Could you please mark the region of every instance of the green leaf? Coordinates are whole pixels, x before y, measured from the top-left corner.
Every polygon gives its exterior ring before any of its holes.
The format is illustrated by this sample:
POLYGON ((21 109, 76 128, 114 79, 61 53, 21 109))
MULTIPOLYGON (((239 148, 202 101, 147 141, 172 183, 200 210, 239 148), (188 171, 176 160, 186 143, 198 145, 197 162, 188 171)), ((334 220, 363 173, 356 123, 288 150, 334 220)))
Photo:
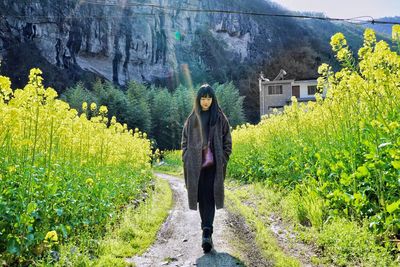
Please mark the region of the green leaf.
POLYGON ((386 209, 388 213, 392 213, 398 209, 400 205, 400 200, 397 201, 391 204, 386 206, 386 209))
POLYGON ((391 215, 389 216, 387 216, 385 220, 385 224, 388 225, 390 225, 393 221, 393 216, 391 215))
POLYGON ((13 237, 8 241, 7 246, 7 251, 11 254, 19 255, 20 253, 20 245, 18 240, 14 237, 13 237))
POLYGON ((58 208, 57 210, 56 208, 56 212, 59 217, 61 217, 63 213, 63 209, 62 208, 58 208))
POLYGON ((369 173, 368 169, 367 167, 363 165, 363 166, 358 167, 357 170, 359 173, 361 177, 367 176, 369 173))
POLYGON ((400 161, 392 161, 391 163, 394 168, 396 169, 400 169, 400 161))
POLYGON ((62 224, 58 227, 60 228, 64 238, 67 238, 68 237, 68 233, 66 227, 62 224))
POLYGON ((30 202, 27 206, 27 214, 31 214, 33 212, 37 209, 37 204, 33 202, 30 202))
POLYGON ((396 156, 397 152, 397 150, 395 149, 392 149, 388 150, 389 155, 394 158, 396 156))
POLYGON ((27 242, 25 243, 30 245, 34 244, 35 240, 35 238, 34 234, 28 234, 26 238, 27 242))
POLYGON ((340 179, 340 183, 346 186, 350 185, 351 181, 351 179, 346 173, 342 172, 340 176, 341 177, 340 179))
POLYGON ((57 183, 53 183, 55 184, 50 184, 49 187, 49 194, 53 195, 57 193, 58 186, 57 183))
POLYGON ((347 203, 351 203, 350 202, 353 198, 353 196, 347 193, 345 193, 341 196, 343 196, 343 200, 347 203))

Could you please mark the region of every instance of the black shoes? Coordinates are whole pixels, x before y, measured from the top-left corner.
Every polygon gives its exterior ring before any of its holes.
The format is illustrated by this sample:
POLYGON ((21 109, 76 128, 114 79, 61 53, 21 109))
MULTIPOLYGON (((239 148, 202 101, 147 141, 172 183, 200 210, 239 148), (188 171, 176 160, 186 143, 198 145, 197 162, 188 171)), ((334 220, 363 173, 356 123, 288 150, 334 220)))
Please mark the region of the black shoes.
POLYGON ((213 247, 212 237, 203 237, 202 240, 202 246, 204 253, 206 253, 210 252, 213 247))
POLYGON ((213 247, 212 238, 213 237, 203 237, 203 240, 201 246, 203 249, 204 253, 206 253, 210 252, 213 247))
POLYGON ((207 227, 204 227, 203 230, 202 242, 202 246, 204 253, 206 253, 210 252, 213 247, 212 234, 212 229, 207 227))

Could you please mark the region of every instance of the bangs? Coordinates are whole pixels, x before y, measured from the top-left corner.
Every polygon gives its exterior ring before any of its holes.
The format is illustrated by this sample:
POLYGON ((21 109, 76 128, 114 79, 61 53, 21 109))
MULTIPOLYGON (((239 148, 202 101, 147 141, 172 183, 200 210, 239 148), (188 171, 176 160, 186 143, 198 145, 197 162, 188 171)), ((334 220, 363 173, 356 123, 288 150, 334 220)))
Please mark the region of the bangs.
POLYGON ((208 98, 212 98, 212 95, 208 94, 203 94, 205 95, 200 95, 200 99, 201 98, 205 97, 204 98, 210 97, 208 98))
POLYGON ((207 97, 214 98, 214 93, 212 87, 207 84, 200 87, 202 88, 199 89, 198 96, 199 98, 203 97, 207 97))

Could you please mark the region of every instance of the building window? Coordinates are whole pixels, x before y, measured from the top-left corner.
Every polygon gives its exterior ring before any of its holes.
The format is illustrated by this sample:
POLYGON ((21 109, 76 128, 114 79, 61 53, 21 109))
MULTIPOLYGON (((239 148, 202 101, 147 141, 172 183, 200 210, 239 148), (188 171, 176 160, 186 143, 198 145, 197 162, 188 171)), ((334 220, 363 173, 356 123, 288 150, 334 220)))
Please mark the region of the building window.
POLYGON ((283 94, 283 92, 282 85, 269 85, 268 88, 268 94, 270 95, 283 94))
POLYGON ((315 94, 317 90, 317 86, 315 85, 309 85, 308 88, 308 95, 315 95, 315 94))

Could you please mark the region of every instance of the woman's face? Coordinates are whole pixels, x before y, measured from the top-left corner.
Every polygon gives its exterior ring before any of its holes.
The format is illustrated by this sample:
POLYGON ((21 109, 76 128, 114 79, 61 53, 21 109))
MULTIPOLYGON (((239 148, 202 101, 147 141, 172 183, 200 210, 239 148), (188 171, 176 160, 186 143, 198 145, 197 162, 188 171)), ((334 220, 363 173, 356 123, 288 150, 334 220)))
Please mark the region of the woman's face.
POLYGON ((210 107, 212 103, 212 98, 209 96, 207 95, 200 98, 200 105, 203 111, 205 111, 209 110, 210 107))

